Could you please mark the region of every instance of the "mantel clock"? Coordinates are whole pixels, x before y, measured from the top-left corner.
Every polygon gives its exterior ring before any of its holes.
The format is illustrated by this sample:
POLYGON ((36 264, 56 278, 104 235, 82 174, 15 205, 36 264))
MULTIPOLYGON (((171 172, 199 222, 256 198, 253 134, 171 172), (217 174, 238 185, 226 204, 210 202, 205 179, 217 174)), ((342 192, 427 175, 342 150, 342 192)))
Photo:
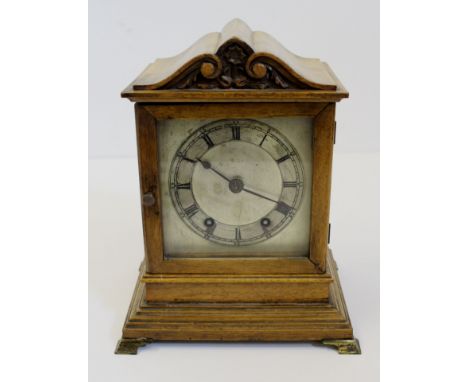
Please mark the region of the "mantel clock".
POLYGON ((320 60, 303 58, 293 54, 264 32, 252 32, 246 24, 236 19, 227 24, 220 33, 209 33, 181 54, 153 62, 123 91, 122 96, 135 102, 135 106, 145 257, 116 353, 135 354, 140 346, 158 341, 318 341, 336 347, 340 353, 355 354, 360 352, 347 312, 334 261, 328 246, 332 156, 335 134, 335 104, 349 95, 328 65, 320 60))

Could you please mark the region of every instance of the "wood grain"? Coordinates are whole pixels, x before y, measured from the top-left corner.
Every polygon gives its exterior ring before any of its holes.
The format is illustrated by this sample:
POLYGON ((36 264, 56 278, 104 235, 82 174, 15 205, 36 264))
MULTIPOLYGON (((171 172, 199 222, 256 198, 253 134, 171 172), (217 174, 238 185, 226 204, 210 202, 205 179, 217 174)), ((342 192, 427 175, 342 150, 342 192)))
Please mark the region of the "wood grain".
MULTIPOLYGON (((313 274, 322 272, 308 257, 294 258, 216 258, 218 259, 209 258, 167 259, 158 256, 157 258, 152 258, 151 263, 155 266, 151 269, 157 273, 178 274, 191 274, 195 273, 245 275, 260 274, 267 275, 290 274, 313 274)), ((280 252, 277 256, 281 256, 280 252)))
POLYGON ((293 279, 286 282, 239 283, 217 282, 193 283, 191 280, 186 283, 168 283, 146 284, 146 300, 153 302, 195 302, 199 303, 210 302, 275 302, 279 303, 290 302, 296 302, 300 303, 311 302, 323 302, 328 301, 329 283, 317 283, 295 282, 293 279))
POLYGON ((164 119, 217 118, 240 118, 263 117, 306 116, 314 117, 329 104, 325 103, 263 103, 257 104, 247 103, 239 105, 238 103, 204 103, 200 104, 144 104, 145 109, 156 119, 164 119))
POLYGON ((328 72, 324 64, 318 59, 299 57, 286 49, 273 38, 264 32, 253 32, 242 20, 234 19, 224 27, 222 33, 212 33, 205 35, 189 48, 177 56, 160 59, 149 65, 135 80, 132 84, 133 90, 188 89, 307 89, 336 90, 335 82, 328 72))
POLYGON ((308 274, 296 275, 221 275, 199 274, 180 275, 142 273, 140 280, 146 284, 146 301, 157 302, 279 302, 320 302, 327 301, 329 296, 329 286, 332 281, 332 276, 328 273, 313 275, 308 274))
MULTIPOLYGON (((275 302, 253 303, 249 302, 229 303, 154 303, 145 300, 145 283, 141 281, 144 269, 138 280, 134 295, 123 330, 123 338, 148 338, 160 341, 315 341, 325 339, 353 339, 353 332, 333 259, 330 252, 327 272, 331 275, 330 296, 328 302, 302 303, 281 303, 275 302)), ((276 292, 280 297, 282 293, 279 288, 276 292)))
POLYGON ((160 213, 161 200, 159 190, 158 167, 157 162, 158 158, 157 147, 157 130, 156 121, 148 111, 139 104, 135 104, 136 127, 137 133, 138 159, 140 183, 140 192, 142 200, 144 194, 151 193, 154 197, 155 203, 149 206, 142 204, 142 214, 144 238, 146 266, 149 272, 157 272, 157 259, 162 258, 163 254, 162 226, 160 213))
POLYGON ((251 102, 255 103, 268 102, 281 102, 285 103, 298 102, 338 102, 344 98, 348 98, 349 94, 346 89, 337 88, 337 91, 313 90, 212 90, 133 90, 130 84, 121 94, 122 98, 127 98, 134 102, 157 102, 155 103, 178 102, 190 103, 199 102, 251 102))
POLYGON ((328 248, 328 236, 331 186, 331 179, 334 133, 335 109, 335 104, 329 104, 326 108, 321 111, 314 120, 313 147, 312 152, 313 156, 312 185, 312 196, 310 243, 310 259, 320 270, 325 271, 328 248))

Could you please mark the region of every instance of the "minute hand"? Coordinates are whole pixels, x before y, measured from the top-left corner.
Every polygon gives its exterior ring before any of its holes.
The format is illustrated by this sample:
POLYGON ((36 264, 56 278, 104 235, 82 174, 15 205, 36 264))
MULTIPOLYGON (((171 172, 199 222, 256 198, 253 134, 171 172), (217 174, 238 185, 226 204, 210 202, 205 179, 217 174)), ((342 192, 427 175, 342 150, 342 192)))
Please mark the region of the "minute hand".
POLYGON ((266 196, 260 194, 251 190, 244 188, 243 187, 243 191, 247 192, 248 193, 252 194, 259 197, 270 201, 274 203, 278 204, 279 202, 272 199, 266 196))

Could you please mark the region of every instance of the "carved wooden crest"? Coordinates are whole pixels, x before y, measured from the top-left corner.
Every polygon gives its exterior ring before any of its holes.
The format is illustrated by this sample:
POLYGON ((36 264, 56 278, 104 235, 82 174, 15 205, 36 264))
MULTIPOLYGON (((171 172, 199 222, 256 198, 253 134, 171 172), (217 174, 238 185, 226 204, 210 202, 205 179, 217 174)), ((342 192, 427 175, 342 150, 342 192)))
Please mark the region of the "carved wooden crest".
POLYGON ((248 26, 239 19, 235 19, 226 25, 221 33, 211 33, 203 37, 192 46, 184 52, 174 57, 156 60, 153 64, 149 65, 145 70, 133 83, 133 90, 180 89, 281 89, 336 90, 336 83, 321 60, 300 57, 290 52, 281 45, 271 36, 263 32, 252 32, 248 26))

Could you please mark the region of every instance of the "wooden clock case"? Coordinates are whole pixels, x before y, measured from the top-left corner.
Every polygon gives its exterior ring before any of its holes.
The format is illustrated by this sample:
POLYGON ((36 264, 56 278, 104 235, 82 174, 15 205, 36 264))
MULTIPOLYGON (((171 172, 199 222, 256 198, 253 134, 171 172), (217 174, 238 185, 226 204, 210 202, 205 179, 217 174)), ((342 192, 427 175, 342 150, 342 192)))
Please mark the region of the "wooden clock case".
POLYGON ((116 353, 135 354, 140 346, 157 341, 317 341, 334 346, 343 354, 356 354, 360 352, 358 341, 354 337, 337 272, 337 268, 328 245, 332 158, 335 135, 335 104, 349 95, 326 63, 293 55, 264 32, 252 32, 241 20, 233 20, 221 32, 208 34, 186 51, 176 57, 154 61, 121 95, 136 103, 135 108, 145 250, 145 257, 123 329, 123 335, 116 348, 116 353), (164 253, 158 168, 158 151, 157 138, 158 120, 194 118, 259 118, 305 116, 313 118, 311 219, 309 256, 293 258, 167 258, 164 253))

